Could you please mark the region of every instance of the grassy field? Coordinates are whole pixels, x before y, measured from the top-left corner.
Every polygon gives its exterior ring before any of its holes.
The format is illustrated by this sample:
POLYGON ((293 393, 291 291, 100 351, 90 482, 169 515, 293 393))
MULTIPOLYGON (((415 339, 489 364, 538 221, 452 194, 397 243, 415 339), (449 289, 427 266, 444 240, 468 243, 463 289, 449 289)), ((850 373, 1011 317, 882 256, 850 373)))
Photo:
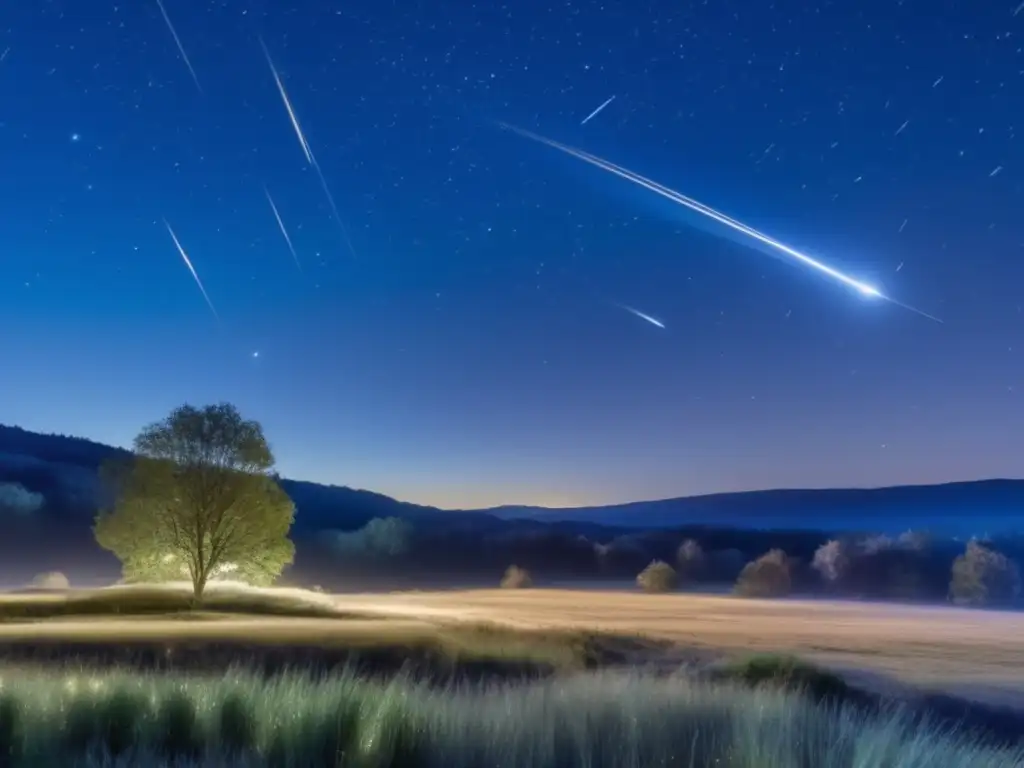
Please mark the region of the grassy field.
MULTIPOLYGON (((627 668, 652 660, 679 661, 682 648, 735 655, 755 651, 786 651, 858 670, 885 671, 903 679, 950 684, 999 675, 1006 691, 1024 683, 1024 621, 1013 614, 837 603, 777 602, 698 596, 531 590, 336 596, 302 591, 216 587, 195 611, 184 588, 175 585, 11 595, 0 598, 0 765, 282 766, 568 768, 675 766, 738 768, 1008 767, 1024 765, 1024 755, 910 719, 909 710, 890 711, 840 679, 793 661, 764 659, 725 666, 713 677, 642 675, 627 668), (452 673, 472 669, 498 673, 446 678, 421 674, 436 669, 452 673), (278 657, 271 675, 245 655, 278 657)), ((1015 739, 1021 735, 1020 720, 985 732, 1015 739)))
POLYGON ((656 766, 754 768, 1007 768, 1024 764, 1024 752, 987 746, 894 715, 870 718, 850 708, 818 706, 792 693, 603 672, 518 685, 442 691, 399 679, 383 685, 344 675, 319 680, 295 675, 265 679, 238 673, 216 678, 104 674, 71 676, 11 674, 4 677, 0 698, 0 749, 11 766, 234 766, 400 768, 650 768, 656 766))
POLYGON ((1005 704, 1024 704, 1024 614, 935 607, 829 601, 774 601, 712 596, 537 589, 338 596, 334 604, 343 610, 383 613, 390 616, 427 616, 449 620, 501 622, 524 629, 585 629, 596 632, 631 633, 668 640, 687 648, 728 653, 767 652, 791 653, 854 675, 868 685, 885 686, 890 679, 1005 704))
POLYGON ((576 670, 627 662, 657 645, 634 636, 556 628, 527 630, 498 622, 459 622, 425 608, 422 617, 340 607, 335 597, 297 589, 254 590, 238 586, 218 587, 208 590, 198 610, 193 610, 189 589, 177 586, 122 586, 91 590, 71 590, 62 594, 21 594, 0 596, 0 663, 36 661, 47 663, 71 657, 75 660, 162 667, 166 648, 176 647, 177 666, 191 667, 190 657, 207 667, 222 668, 234 658, 277 658, 276 666, 288 666, 289 660, 331 668, 357 661, 363 666, 383 672, 413 665, 419 671, 462 669, 514 673, 576 670))

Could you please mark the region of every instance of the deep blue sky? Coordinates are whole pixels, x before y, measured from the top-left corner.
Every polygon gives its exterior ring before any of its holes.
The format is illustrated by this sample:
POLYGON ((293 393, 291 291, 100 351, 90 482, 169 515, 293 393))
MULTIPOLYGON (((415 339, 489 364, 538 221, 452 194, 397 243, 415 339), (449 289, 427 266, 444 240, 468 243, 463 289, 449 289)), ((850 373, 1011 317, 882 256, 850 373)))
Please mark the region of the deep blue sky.
POLYGON ((1020 475, 1024 433, 1024 15, 1012 1, 685 2, 628 0, 597 2, 163 1, 199 83, 194 81, 155 0, 6 2, 0 12, 0 421, 122 444, 178 404, 230 401, 264 424, 285 474, 454 507, 509 503, 564 505, 780 486, 881 485, 1020 475), (768 256, 630 183, 496 127, 505 120, 614 161, 680 190, 946 321, 942 325, 883 301, 870 301, 800 266, 768 256), (293 130, 259 43, 262 34, 355 247, 351 254, 293 130), (222 321, 212 315, 167 232, 165 217, 193 262, 222 321), (268 186, 305 270, 297 269, 263 192, 268 186), (622 303, 660 319, 664 330, 616 306, 622 303), (616 100, 584 126, 580 121, 613 94, 616 100))

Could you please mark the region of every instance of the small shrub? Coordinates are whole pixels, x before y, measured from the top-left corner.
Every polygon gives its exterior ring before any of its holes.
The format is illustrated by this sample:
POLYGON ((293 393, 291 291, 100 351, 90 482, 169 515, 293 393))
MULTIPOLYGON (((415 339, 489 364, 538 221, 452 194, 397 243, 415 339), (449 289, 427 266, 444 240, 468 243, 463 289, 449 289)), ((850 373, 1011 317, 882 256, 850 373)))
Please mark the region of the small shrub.
POLYGON ((500 584, 501 588, 510 589, 520 589, 532 587, 532 578, 527 570, 515 565, 511 565, 505 572, 500 584))
POLYGON ((637 577, 637 583, 640 588, 649 593, 662 593, 674 590, 678 583, 678 576, 675 570, 667 563, 657 560, 651 562, 637 577))
POLYGON ((843 703, 862 698, 839 676, 790 656, 768 654, 755 656, 730 664, 721 671, 720 676, 751 686, 768 686, 781 688, 788 691, 799 691, 817 701, 830 700, 837 703, 843 703))
POLYGON ((37 574, 30 583, 30 588, 48 590, 66 590, 70 588, 70 584, 69 580, 63 573, 54 571, 37 574))
POLYGON ((790 593, 792 586, 791 564, 785 552, 779 549, 773 549, 761 557, 747 564, 740 573, 734 588, 736 594, 749 597, 781 597, 790 593))

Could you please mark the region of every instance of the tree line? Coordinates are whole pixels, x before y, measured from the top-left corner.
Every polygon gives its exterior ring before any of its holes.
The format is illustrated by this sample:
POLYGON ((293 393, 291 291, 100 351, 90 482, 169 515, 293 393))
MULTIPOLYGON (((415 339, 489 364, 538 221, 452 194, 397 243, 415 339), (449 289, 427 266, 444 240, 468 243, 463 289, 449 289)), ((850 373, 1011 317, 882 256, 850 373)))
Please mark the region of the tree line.
MULTIPOLYGON (((502 586, 523 587, 535 584, 536 566, 561 573, 613 577, 634 574, 639 588, 656 591, 730 583, 737 594, 768 597, 813 593, 871 599, 946 600, 975 605, 1012 605, 1021 595, 1021 578, 1015 559, 975 540, 957 550, 926 535, 842 537, 809 545, 808 536, 782 532, 711 532, 678 540, 671 531, 623 534, 604 543, 561 533, 549 526, 488 538, 477 532, 463 535, 416 530, 406 519, 377 517, 357 531, 323 531, 320 542, 335 561, 363 569, 431 568, 442 562, 457 569, 461 558, 490 560, 490 569, 510 553, 520 561, 506 571, 502 586), (727 544, 740 542, 748 552, 770 541, 759 553, 751 555, 727 544), (801 553, 786 554, 792 541, 801 553)), ((281 488, 272 451, 259 422, 244 419, 233 405, 221 404, 202 407, 180 406, 162 420, 145 427, 134 440, 132 453, 117 454, 100 468, 113 503, 98 513, 93 530, 98 543, 119 559, 126 582, 190 581, 196 601, 212 579, 227 578, 259 585, 272 583, 293 560, 296 549, 289 535, 295 516, 295 504, 281 488)))

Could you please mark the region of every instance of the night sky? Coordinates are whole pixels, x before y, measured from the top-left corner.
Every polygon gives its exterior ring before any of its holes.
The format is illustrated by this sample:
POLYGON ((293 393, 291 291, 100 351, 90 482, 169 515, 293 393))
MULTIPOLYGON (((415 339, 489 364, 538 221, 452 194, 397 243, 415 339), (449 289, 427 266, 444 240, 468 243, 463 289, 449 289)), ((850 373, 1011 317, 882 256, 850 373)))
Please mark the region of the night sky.
POLYGON ((1020 475, 1024 443, 1024 15, 1014 0, 872 0, 680 3, 673 0, 584 2, 162 0, 172 31, 156 0, 89 2, 33 0, 0 8, 0 422, 127 446, 139 428, 180 404, 228 401, 262 422, 287 476, 372 489, 407 500, 460 508, 509 503, 573 505, 772 487, 870 486, 1020 475), (647 175, 945 322, 938 323, 883 299, 871 299, 620 178, 499 127, 504 120, 647 175), (313 164, 295 133, 260 41, 262 37, 308 142, 313 164), (168 223, 190 258, 218 315, 212 312, 173 242, 168 223), (294 247, 296 263, 267 198, 268 190, 294 247))

